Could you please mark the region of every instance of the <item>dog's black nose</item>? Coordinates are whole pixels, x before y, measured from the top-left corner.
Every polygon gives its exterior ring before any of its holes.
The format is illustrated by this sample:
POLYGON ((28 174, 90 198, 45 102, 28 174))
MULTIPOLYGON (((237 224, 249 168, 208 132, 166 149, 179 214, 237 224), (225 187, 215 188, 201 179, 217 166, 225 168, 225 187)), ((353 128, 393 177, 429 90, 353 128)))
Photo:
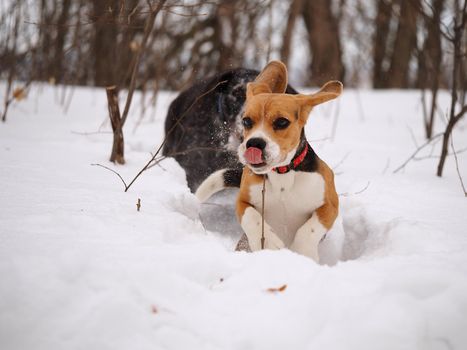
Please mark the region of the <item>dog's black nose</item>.
POLYGON ((266 141, 261 138, 252 138, 247 141, 246 146, 248 148, 252 147, 257 148, 263 150, 266 146, 266 141))

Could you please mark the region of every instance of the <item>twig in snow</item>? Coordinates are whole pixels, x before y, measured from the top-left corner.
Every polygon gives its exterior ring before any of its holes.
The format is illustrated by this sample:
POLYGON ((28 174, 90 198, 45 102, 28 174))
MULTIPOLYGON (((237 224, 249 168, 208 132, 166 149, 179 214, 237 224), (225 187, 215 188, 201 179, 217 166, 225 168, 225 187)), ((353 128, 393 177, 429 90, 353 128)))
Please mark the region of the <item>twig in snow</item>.
POLYGON ((125 192, 129 191, 128 190, 136 180, 151 164, 156 158, 162 149, 166 142, 169 135, 174 131, 176 126, 178 126, 181 121, 196 103, 202 98, 213 91, 219 86, 227 82, 228 81, 224 80, 216 84, 215 86, 196 98, 192 104, 182 113, 180 117, 179 116, 174 124, 167 132, 162 143, 152 157, 146 164, 137 174, 125 188, 125 192))
POLYGON ((261 214, 262 218, 261 235, 261 248, 263 251, 265 244, 264 228, 264 224, 265 218, 264 220, 265 194, 265 187, 266 175, 263 175, 263 179, 262 196, 262 205, 261 214))
POLYGON ((343 164, 350 154, 352 152, 347 152, 345 156, 333 167, 332 168, 334 172, 339 166, 343 164))
POLYGON ((112 132, 110 131, 103 131, 87 132, 83 132, 73 131, 72 129, 71 133, 73 134, 86 136, 98 134, 112 134, 112 132))
POLYGON ((414 159, 414 158, 418 153, 420 151, 427 146, 432 142, 442 136, 443 136, 443 133, 439 133, 435 135, 430 139, 428 140, 423 144, 416 149, 408 159, 392 172, 395 173, 396 173, 403 169, 410 161, 414 159))
POLYGON ((162 161, 168 158, 169 157, 173 157, 179 155, 184 155, 188 154, 192 152, 201 151, 219 151, 220 149, 221 148, 207 147, 196 147, 182 151, 177 152, 173 152, 169 154, 154 159, 154 163, 150 164, 147 169, 149 169, 157 165, 162 161))
POLYGON ((112 172, 118 176, 124 185, 126 189, 127 188, 127 184, 126 183, 120 174, 114 170, 106 166, 100 164, 94 163, 90 165, 93 166, 98 166, 106 169, 112 172))
MULTIPOLYGON (((439 159, 440 157, 439 155, 435 155, 431 154, 434 152, 430 152, 432 153, 426 156, 416 157, 413 158, 414 161, 420 161, 428 159, 439 159)), ((459 150, 457 150, 455 151, 456 155, 461 154, 467 151, 467 148, 463 148, 459 150)), ((448 153, 447 156, 451 156, 455 154, 453 153, 448 153)), ((438 140, 440 140, 439 138, 438 140)))
POLYGON ((287 284, 285 284, 277 288, 269 288, 265 291, 272 293, 283 292, 286 290, 287 286, 287 284))
POLYGON ((417 147, 418 149, 419 146, 414 133, 412 128, 411 128, 407 125, 406 125, 408 129, 410 134, 415 147, 417 147))
POLYGON ((137 211, 139 212, 141 207, 141 200, 142 199, 138 198, 136 206, 137 207, 137 211))
POLYGON ((383 176, 389 168, 391 160, 390 157, 388 157, 386 163, 386 164, 382 172, 383 176))
POLYGON ((362 193, 367 190, 370 184, 370 181, 368 181, 365 187, 358 191, 353 193, 349 193, 347 192, 339 194, 339 196, 348 197, 353 195, 357 195, 362 193))
POLYGON ((227 82, 226 80, 225 80, 218 83, 212 88, 195 99, 195 100, 181 115, 176 121, 172 128, 168 130, 165 136, 163 141, 157 150, 152 156, 151 158, 145 165, 137 174, 131 181, 128 185, 125 181, 124 181, 120 174, 115 171, 114 170, 100 164, 90 164, 92 165, 99 166, 111 171, 117 175, 121 180, 124 184, 125 187, 124 192, 127 192, 128 190, 136 180, 144 171, 153 166, 154 166, 167 157, 162 155, 156 162, 156 158, 162 149, 167 140, 167 137, 172 133, 175 128, 181 121, 195 104, 202 98, 213 91, 219 86, 227 82), (151 164, 151 163, 155 161, 155 164, 151 164))
POLYGON ((450 143, 454 155, 456 167, 456 169, 461 185, 465 197, 467 197, 467 193, 466 188, 464 184, 463 179, 460 172, 458 162, 457 154, 453 144, 453 135, 451 135, 450 143))

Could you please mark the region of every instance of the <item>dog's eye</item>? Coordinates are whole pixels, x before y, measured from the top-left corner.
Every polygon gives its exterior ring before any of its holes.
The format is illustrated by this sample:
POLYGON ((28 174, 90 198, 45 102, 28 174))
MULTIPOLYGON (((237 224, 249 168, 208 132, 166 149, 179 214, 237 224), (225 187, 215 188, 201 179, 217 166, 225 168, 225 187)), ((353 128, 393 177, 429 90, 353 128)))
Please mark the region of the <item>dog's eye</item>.
POLYGON ((274 120, 273 124, 273 128, 276 130, 284 129, 288 127, 290 125, 290 121, 288 119, 281 117, 280 117, 275 120, 274 120))
POLYGON ((247 129, 248 129, 252 128, 253 124, 253 120, 251 118, 247 117, 246 117, 242 119, 242 125, 247 129))

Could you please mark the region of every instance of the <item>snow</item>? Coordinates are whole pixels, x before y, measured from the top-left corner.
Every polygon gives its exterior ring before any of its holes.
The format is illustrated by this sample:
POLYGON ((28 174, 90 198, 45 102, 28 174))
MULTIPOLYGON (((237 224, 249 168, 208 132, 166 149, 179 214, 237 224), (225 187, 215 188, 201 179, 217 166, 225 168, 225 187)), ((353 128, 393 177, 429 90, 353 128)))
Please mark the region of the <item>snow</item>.
MULTIPOLYGON (((419 92, 406 91, 346 91, 339 102, 332 102, 313 111, 307 126, 308 137, 319 155, 334 169, 341 203, 340 226, 336 224, 336 234, 329 234, 320 250, 330 265, 319 264, 289 251, 232 252, 240 234, 233 212, 235 190, 218 195, 207 204, 200 205, 186 186, 183 170, 170 158, 143 174, 126 194, 119 179, 109 171, 90 164, 99 163, 116 169, 127 182, 136 174, 162 140, 164 115, 174 93, 161 93, 157 107, 134 129, 140 114, 138 98, 125 128, 127 165, 117 167, 108 162, 112 137, 110 133, 78 134, 84 132, 109 131, 104 90, 76 88, 67 114, 59 103, 64 89, 36 85, 26 100, 15 103, 0 130, 0 337, 0 349, 377 349, 465 349, 467 345, 467 202, 462 193, 452 157, 447 160, 444 178, 435 177, 437 159, 429 158, 410 162, 400 173, 392 173, 416 148, 411 132, 418 144, 424 143, 419 92), (140 213, 135 209, 138 197, 142 204, 140 213), (284 285, 284 291, 267 291, 284 285)), ((456 149, 467 147, 465 120, 454 136, 456 149)), ((467 153, 458 153, 461 172, 467 177, 467 153)), ((447 110, 449 95, 441 94, 442 110, 447 110)), ((442 130, 443 120, 437 119, 437 130, 442 130)), ((429 146, 420 156, 431 155, 429 146)), ((433 155, 440 153, 437 143, 433 155)))

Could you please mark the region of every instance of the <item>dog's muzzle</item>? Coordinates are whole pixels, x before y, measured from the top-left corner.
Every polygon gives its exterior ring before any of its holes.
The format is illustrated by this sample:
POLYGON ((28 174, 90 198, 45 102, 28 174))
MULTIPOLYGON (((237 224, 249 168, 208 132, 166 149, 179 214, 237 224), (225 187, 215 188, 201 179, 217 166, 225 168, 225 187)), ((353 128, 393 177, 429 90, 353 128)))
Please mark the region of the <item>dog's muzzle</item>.
POLYGON ((246 150, 244 154, 244 157, 249 164, 254 165, 259 165, 264 163, 264 150, 266 146, 266 141, 261 138, 252 138, 247 141, 246 146, 246 150))

